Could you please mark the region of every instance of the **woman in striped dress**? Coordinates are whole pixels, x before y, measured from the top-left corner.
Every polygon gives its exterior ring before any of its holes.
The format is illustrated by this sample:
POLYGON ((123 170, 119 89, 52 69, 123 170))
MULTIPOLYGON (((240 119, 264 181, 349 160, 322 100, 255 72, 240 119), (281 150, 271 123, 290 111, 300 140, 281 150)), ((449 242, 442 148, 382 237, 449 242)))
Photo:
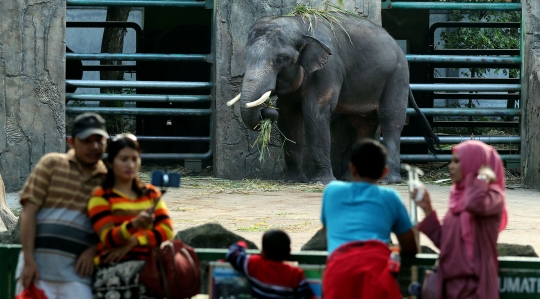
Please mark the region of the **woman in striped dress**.
POLYGON ((101 187, 95 190, 88 204, 88 211, 94 229, 100 240, 94 262, 98 267, 94 278, 94 292, 103 294, 105 298, 136 298, 139 291, 138 274, 149 256, 153 247, 159 247, 162 242, 171 239, 173 235, 172 223, 163 200, 160 200, 161 192, 154 186, 150 184, 144 185, 138 177, 138 173, 141 165, 140 146, 135 136, 131 134, 121 134, 113 138, 108 145, 108 155, 107 159, 108 173, 101 187))

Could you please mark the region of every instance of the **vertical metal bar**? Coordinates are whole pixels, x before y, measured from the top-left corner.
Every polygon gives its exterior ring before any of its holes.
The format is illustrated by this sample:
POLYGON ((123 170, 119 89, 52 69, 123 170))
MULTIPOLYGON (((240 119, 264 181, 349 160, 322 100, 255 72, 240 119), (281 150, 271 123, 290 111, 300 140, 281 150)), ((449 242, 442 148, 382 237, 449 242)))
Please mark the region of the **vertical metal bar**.
MULTIPOLYGON (((217 1, 212 1, 212 10, 211 26, 214 30, 211 31, 211 50, 209 56, 211 63, 211 75, 210 82, 212 87, 210 93, 212 101, 210 107, 212 111, 210 118, 210 136, 211 140, 209 145, 209 149, 212 153, 216 153, 216 147, 215 136, 216 136, 214 123, 216 119, 216 83, 215 81, 216 75, 216 21, 217 1)), ((215 171, 217 169, 215 155, 212 159, 212 167, 215 171)))
MULTIPOLYGON (((525 66, 528 61, 524 54, 525 33, 526 31, 526 22, 524 22, 523 17, 526 13, 526 5, 524 5, 521 12, 520 31, 520 54, 522 61, 520 71, 521 86, 528 86, 525 80, 529 79, 525 75, 525 66)), ((526 105, 525 106, 526 97, 520 97, 519 103, 521 111, 521 115, 525 115, 526 113, 525 109, 526 105)), ((520 122, 519 131, 518 133, 521 137, 524 129, 523 121, 523 117, 520 117, 519 120, 520 122)), ((521 166, 523 171, 523 164, 524 166, 523 160, 521 166)), ((522 93, 520 89, 520 96, 522 93)), ((521 149, 521 143, 520 146, 521 149)))

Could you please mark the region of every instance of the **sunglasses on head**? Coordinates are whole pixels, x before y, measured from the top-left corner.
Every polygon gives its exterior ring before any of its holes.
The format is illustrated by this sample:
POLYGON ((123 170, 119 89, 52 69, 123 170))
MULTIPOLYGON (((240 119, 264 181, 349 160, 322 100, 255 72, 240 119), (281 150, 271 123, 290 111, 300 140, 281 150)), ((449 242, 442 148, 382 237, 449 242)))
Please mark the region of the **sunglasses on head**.
POLYGON ((118 134, 111 139, 112 142, 116 142, 123 139, 129 139, 133 141, 137 141, 137 137, 133 134, 129 133, 121 133, 123 134, 118 134))

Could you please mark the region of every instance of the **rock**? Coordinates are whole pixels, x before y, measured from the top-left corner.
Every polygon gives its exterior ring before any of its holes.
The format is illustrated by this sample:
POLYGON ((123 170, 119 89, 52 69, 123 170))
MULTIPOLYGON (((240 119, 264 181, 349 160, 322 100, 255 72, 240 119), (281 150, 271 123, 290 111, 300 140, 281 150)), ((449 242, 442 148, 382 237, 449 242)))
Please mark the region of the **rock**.
POLYGON ((308 242, 301 247, 301 251, 327 251, 327 244, 326 237, 322 230, 323 229, 319 229, 315 234, 308 242))
POLYGON ((20 221, 17 221, 15 226, 13 229, 6 231, 0 232, 0 244, 20 244, 20 221))
POLYGON ((504 243, 498 243, 497 246, 499 256, 509 256, 532 257, 538 257, 538 256, 535 252, 533 247, 529 245, 508 244, 504 243))
POLYGON ((429 247, 424 245, 422 245, 421 248, 420 252, 422 253, 429 254, 437 254, 437 252, 436 252, 429 247))
POLYGON ((248 249, 258 249, 258 247, 252 242, 232 232, 227 230, 219 224, 215 223, 209 223, 194 227, 193 227, 180 231, 176 234, 175 239, 181 240, 188 245, 195 248, 215 248, 228 249, 230 245, 241 240, 245 241, 248 246, 248 249))
MULTIPOLYGON (((176 234, 175 239, 179 239, 189 246, 196 248, 209 248, 228 249, 230 245, 235 243, 241 240, 245 241, 249 249, 259 249, 253 242, 247 240, 240 236, 229 231, 219 224, 213 223, 208 223, 199 226, 193 227, 180 231, 176 234)), ((208 294, 209 265, 209 261, 200 261, 201 281, 201 287, 200 294, 208 294)))
MULTIPOLYGON (((301 247, 302 252, 303 251, 327 251, 327 243, 326 238, 322 231, 322 228, 315 233, 315 234, 306 244, 301 247)), ((421 253, 432 253, 436 254, 436 252, 427 246, 421 246, 421 253)))
POLYGON ((6 199, 6 195, 4 183, 2 178, 0 175, 0 232, 8 231, 14 228, 17 222, 17 218, 10 209, 7 203, 6 199))

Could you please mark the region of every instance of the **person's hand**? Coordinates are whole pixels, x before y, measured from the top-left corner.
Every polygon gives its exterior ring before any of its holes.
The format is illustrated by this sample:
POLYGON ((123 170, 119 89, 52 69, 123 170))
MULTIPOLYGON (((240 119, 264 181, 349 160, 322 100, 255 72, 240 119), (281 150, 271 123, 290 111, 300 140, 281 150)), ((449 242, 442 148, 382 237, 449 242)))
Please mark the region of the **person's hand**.
POLYGON ((76 262, 75 267, 76 272, 82 277, 89 277, 93 272, 94 268, 94 264, 93 260, 96 254, 96 246, 91 246, 82 253, 81 253, 76 262))
POLYGON ((102 261, 105 263, 110 263, 119 262, 134 246, 138 245, 138 240, 133 235, 124 246, 117 248, 116 248, 109 250, 105 257, 106 258, 102 261))
MULTIPOLYGON (((423 209, 424 212, 426 217, 430 215, 433 211, 429 192, 428 191, 425 187, 421 187, 424 191, 423 197, 419 200, 415 202, 419 207, 423 209)), ((415 188, 412 193, 412 197, 415 198, 418 192, 418 188, 415 188)))
POLYGON ((494 183, 497 180, 495 172, 488 166, 486 165, 484 165, 480 167, 478 171, 478 175, 485 175, 488 179, 490 183, 494 183))
POLYGON ((154 214, 148 210, 146 211, 142 211, 132 220, 132 224, 134 228, 139 229, 147 229, 154 222, 155 218, 154 214))
POLYGON ((24 262, 24 266, 21 274, 21 278, 22 284, 25 289, 28 288, 33 281, 37 281, 39 278, 39 274, 38 267, 34 260, 30 261, 26 261, 24 262))

